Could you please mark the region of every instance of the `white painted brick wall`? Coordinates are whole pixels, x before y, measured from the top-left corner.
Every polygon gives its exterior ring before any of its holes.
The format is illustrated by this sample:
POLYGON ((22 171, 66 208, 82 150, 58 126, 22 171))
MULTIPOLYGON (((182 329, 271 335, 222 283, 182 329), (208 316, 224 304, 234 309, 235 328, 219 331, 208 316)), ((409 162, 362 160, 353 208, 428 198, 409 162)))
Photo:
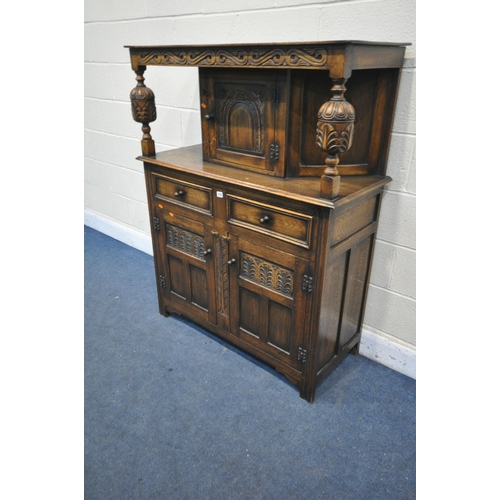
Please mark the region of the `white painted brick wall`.
MULTIPOLYGON (((85 0, 85 148, 85 206, 88 211, 147 237, 149 233, 147 203, 141 164, 135 159, 140 153, 141 126, 134 122, 130 114, 129 92, 135 85, 135 76, 130 67, 128 52, 123 45, 267 42, 333 40, 352 39, 378 41, 410 42, 401 79, 387 172, 393 179, 384 196, 365 319, 365 329, 411 347, 416 344, 415 316, 416 304, 415 262, 416 258, 416 116, 415 97, 416 89, 415 0, 257 0, 238 2, 230 0, 143 0, 85 0)), ((145 74, 146 83, 155 93, 159 118, 150 125, 158 149, 167 149, 199 143, 201 139, 198 93, 197 70, 192 68, 148 68, 145 74)))

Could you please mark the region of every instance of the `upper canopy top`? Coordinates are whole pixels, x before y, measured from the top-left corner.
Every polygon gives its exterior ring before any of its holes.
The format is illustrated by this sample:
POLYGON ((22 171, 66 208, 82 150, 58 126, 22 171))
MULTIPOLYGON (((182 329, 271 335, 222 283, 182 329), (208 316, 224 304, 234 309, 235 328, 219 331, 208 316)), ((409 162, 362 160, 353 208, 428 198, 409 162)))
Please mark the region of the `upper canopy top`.
POLYGON ((411 44, 405 43, 359 41, 322 41, 320 42, 271 43, 242 44, 143 46, 124 46, 129 49, 133 69, 137 70, 139 66, 159 65, 170 66, 245 68, 318 69, 329 70, 333 78, 349 77, 353 69, 365 69, 402 67, 405 47, 411 44))

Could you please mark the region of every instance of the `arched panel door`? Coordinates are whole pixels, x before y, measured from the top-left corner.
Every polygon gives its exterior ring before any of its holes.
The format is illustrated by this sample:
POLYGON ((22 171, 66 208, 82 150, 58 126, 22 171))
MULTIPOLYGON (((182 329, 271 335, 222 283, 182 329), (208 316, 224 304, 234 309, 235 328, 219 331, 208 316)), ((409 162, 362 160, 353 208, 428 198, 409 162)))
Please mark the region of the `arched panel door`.
POLYGON ((284 170, 284 154, 280 159, 279 149, 284 147, 286 75, 284 71, 265 71, 249 73, 245 70, 211 72, 205 69, 202 80, 202 91, 208 94, 208 109, 205 110, 205 126, 210 138, 210 159, 241 168, 269 173, 281 176, 284 170))

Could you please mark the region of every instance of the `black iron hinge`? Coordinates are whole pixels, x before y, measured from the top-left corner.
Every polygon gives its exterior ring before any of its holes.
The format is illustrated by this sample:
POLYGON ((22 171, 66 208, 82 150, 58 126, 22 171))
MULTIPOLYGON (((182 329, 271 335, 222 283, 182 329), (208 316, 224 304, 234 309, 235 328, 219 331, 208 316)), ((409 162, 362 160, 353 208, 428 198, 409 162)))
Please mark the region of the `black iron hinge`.
POLYGON ((304 363, 306 362, 306 357, 307 351, 304 349, 300 347, 298 349, 298 361, 300 361, 304 363))
POLYGON ((279 145, 277 142, 273 142, 270 146, 270 154, 269 152, 270 160, 273 162, 277 162, 279 159, 280 150, 279 145))
POLYGON ((159 281, 161 288, 165 289, 166 287, 166 280, 164 276, 163 275, 159 275, 159 281))
POLYGON ((305 274, 303 276, 302 286, 302 290, 306 292, 311 293, 313 290, 313 277, 305 274))
POLYGON ((161 227, 160 224, 160 220, 157 216, 153 217, 153 225, 156 232, 159 232, 161 227))

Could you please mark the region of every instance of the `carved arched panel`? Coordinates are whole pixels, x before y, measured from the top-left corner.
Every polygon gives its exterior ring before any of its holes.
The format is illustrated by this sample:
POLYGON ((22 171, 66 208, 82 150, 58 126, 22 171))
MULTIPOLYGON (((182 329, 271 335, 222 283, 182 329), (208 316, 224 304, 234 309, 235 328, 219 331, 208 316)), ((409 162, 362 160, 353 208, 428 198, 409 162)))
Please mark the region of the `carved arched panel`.
POLYGON ((219 128, 218 139, 218 147, 225 148, 258 155, 264 155, 264 132, 265 122, 263 98, 266 90, 263 86, 249 85, 245 88, 241 85, 236 88, 229 89, 224 85, 217 85, 216 115, 219 128))

